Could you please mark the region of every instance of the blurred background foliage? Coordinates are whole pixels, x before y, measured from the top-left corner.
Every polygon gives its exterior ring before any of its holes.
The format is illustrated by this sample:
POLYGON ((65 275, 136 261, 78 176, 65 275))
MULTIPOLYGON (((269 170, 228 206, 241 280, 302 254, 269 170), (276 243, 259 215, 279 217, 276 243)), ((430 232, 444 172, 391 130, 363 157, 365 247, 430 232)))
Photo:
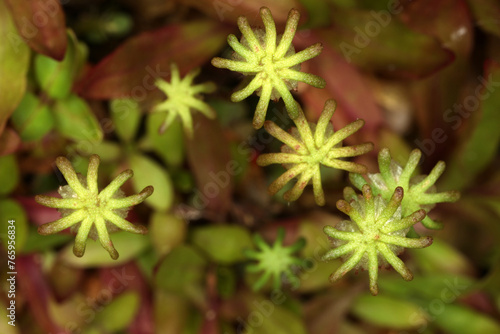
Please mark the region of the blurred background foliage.
MULTIPOLYGON (((292 0, 270 1, 224 0, 113 0, 18 1, 0 0, 0 186, 1 286, 6 291, 6 243, 7 219, 16 219, 17 272, 16 327, 6 325, 6 307, 0 307, 0 333, 194 333, 211 334, 250 333, 500 333, 500 7, 497 0, 292 0), (228 98, 243 78, 237 74, 210 66, 211 57, 231 54, 225 39, 230 32, 240 36, 235 23, 238 16, 245 15, 253 25, 260 26, 259 7, 268 5, 281 32, 290 8, 297 8, 303 16, 294 43, 298 51, 318 41, 325 47, 321 55, 303 65, 304 70, 324 77, 328 86, 321 90, 300 84, 296 95, 310 121, 317 121, 326 99, 335 98, 339 106, 332 120, 336 130, 361 117, 367 126, 347 140, 348 144, 371 141, 376 145, 374 152, 355 159, 377 173, 376 153, 387 146, 396 160, 404 165, 412 148, 421 148, 424 157, 419 168, 425 174, 441 159, 448 164, 438 186, 440 190, 460 189, 461 201, 438 205, 430 215, 444 224, 444 229, 430 232, 418 224, 417 233, 434 236, 435 243, 427 249, 408 251, 401 256, 415 274, 415 280, 406 283, 392 271, 381 271, 379 297, 369 296, 367 273, 351 274, 332 286, 327 279, 340 263, 318 261, 330 245, 321 228, 346 218, 334 207, 348 181, 344 171, 323 172, 327 205, 319 209, 309 188, 296 203, 284 203, 280 195, 270 198, 266 186, 283 171, 281 166, 259 168, 254 161, 260 153, 279 150, 279 144, 262 130, 254 131, 250 123, 258 97, 234 104, 228 98), (156 191, 146 202, 130 211, 128 220, 148 226, 150 233, 145 236, 120 232, 111 236, 121 257, 114 262, 97 243, 89 241, 84 258, 75 258, 71 251, 73 237, 68 233, 43 237, 35 233, 38 225, 58 219, 59 212, 34 203, 34 194, 54 194, 64 180, 53 164, 58 155, 69 157, 77 171, 85 173, 89 154, 101 155, 100 185, 106 184, 123 169, 132 167, 136 176, 123 189, 129 195, 152 183, 156 191), (162 136, 157 131, 164 117, 148 112, 165 97, 154 86, 155 77, 167 78, 170 63, 177 63, 183 75, 196 67, 203 67, 198 82, 215 81, 219 90, 205 99, 219 115, 214 122, 196 114, 194 139, 185 139, 180 122, 174 123, 162 136), (297 272, 298 280, 273 291, 270 284, 258 293, 250 288, 259 275, 246 272, 243 250, 254 248, 252 234, 259 233, 271 244, 281 226, 286 229, 285 246, 303 237, 308 242, 299 254, 310 263, 297 272)), ((282 102, 271 103, 268 117, 283 127, 290 126, 282 102)), ((1 305, 7 305, 7 294, 0 294, 1 305)))

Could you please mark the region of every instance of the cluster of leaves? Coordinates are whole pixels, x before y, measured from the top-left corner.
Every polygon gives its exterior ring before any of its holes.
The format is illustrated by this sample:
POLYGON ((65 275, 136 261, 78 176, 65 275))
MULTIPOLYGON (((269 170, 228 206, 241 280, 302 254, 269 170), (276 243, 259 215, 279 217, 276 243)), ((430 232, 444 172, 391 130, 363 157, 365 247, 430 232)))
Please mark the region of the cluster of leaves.
MULTIPOLYGON (((387 7, 387 1, 315 1, 255 2, 193 1, 132 3, 123 1, 97 3, 90 12, 86 3, 0 0, 0 34, 7 39, 0 47, 0 92, 0 128, 0 228, 15 217, 16 233, 17 301, 16 328, 0 323, 0 332, 10 334, 80 330, 86 333, 232 333, 240 331, 302 333, 413 331, 435 333, 500 332, 498 297, 499 184, 498 157, 499 57, 495 42, 500 34, 496 20, 500 9, 494 1, 457 0, 406 2, 387 7), (374 299, 355 275, 339 279, 350 269, 367 269, 374 299), (413 281, 405 282, 394 272, 377 272, 383 266, 391 266, 407 280, 415 273, 413 281), (72 224, 76 242, 67 230, 43 237, 36 232, 55 232, 72 224), (361 195, 348 188, 347 176, 361 195), (84 240, 87 233, 102 241, 84 240), (331 209, 335 204, 348 218, 331 209), (339 257, 344 261, 322 262, 339 257), (239 28, 243 37, 232 35, 239 28)), ((0 231, 1 244, 8 252, 8 235, 0 231)))
POLYGON ((432 237, 405 238, 416 223, 421 222, 426 228, 439 229, 443 226, 428 218, 427 213, 439 202, 456 202, 459 198, 459 193, 455 191, 436 193, 434 184, 439 176, 444 172, 445 165, 442 160, 436 165, 428 176, 423 175, 413 176, 422 153, 417 149, 410 154, 409 160, 404 169, 392 160, 388 149, 383 149, 379 154, 379 160, 380 174, 368 174, 369 183, 359 174, 350 174, 351 181, 362 191, 364 197, 358 198, 352 188, 347 187, 344 191, 344 196, 350 203, 343 200, 337 202, 338 209, 349 215, 352 220, 340 223, 336 228, 330 227, 325 228, 325 233, 334 240, 335 249, 327 253, 323 258, 327 260, 341 257, 346 262, 330 277, 331 281, 336 281, 346 273, 355 267, 369 270, 371 293, 376 295, 378 291, 377 280, 379 263, 391 265, 406 280, 412 280, 413 276, 409 270, 396 255, 400 254, 404 248, 423 248, 432 244, 432 237), (384 257, 380 262, 379 257, 384 257))
MULTIPOLYGON (((290 134, 284 131, 271 121, 267 121, 265 128, 269 133, 283 142, 282 153, 260 155, 256 162, 262 166, 278 163, 283 164, 287 170, 270 185, 270 193, 275 194, 293 178, 297 178, 296 184, 283 195, 287 201, 296 201, 312 178, 315 200, 318 205, 325 205, 320 169, 321 165, 357 173, 358 177, 353 176, 360 188, 360 175, 367 172, 366 167, 357 163, 344 161, 340 158, 359 156, 373 150, 373 143, 340 147, 343 140, 361 128, 365 122, 359 119, 335 133, 330 122, 336 107, 335 101, 328 99, 316 125, 308 123, 299 105, 293 98, 288 90, 296 88, 296 80, 308 83, 316 87, 324 88, 324 79, 311 75, 288 69, 318 55, 322 48, 319 43, 296 54, 291 44, 299 19, 299 13, 292 9, 288 16, 285 32, 276 46, 276 25, 268 8, 262 7, 260 12, 266 31, 251 30, 245 17, 238 18, 238 24, 243 36, 240 44, 234 35, 228 36, 228 42, 242 61, 213 58, 212 65, 255 76, 246 88, 232 95, 231 99, 236 102, 246 98, 258 88, 260 97, 254 117, 254 128, 260 128, 264 122, 270 99, 281 96, 288 112, 296 126, 290 134)), ((369 270, 371 291, 375 296, 378 292, 377 279, 379 262, 378 257, 384 257, 382 264, 389 263, 408 281, 414 277, 397 255, 403 250, 395 246, 417 248, 428 247, 432 242, 432 238, 426 237, 416 240, 405 239, 406 235, 412 226, 425 218, 425 211, 419 208, 427 204, 427 211, 438 202, 452 202, 458 199, 458 192, 431 194, 426 193, 444 171, 444 163, 440 162, 427 178, 415 185, 415 181, 410 179, 420 159, 420 150, 414 150, 405 169, 396 166, 391 169, 391 160, 388 150, 384 149, 380 154, 379 162, 383 182, 370 178, 381 194, 374 202, 370 186, 362 186, 364 198, 360 201, 349 187, 347 193, 355 208, 345 201, 338 201, 337 207, 350 216, 354 222, 348 222, 339 226, 340 231, 330 228, 324 230, 334 241, 336 249, 326 254, 323 259, 341 258, 346 261, 330 278, 334 282, 356 266, 369 270), (403 199, 404 190, 408 195, 403 199), (350 255, 348 261, 345 255, 350 255), (397 214, 398 209, 403 212, 397 214)), ((252 258, 261 260, 260 266, 251 268, 264 270, 264 276, 253 286, 259 288, 272 273, 275 278, 275 288, 280 286, 278 279, 281 273, 291 276, 289 266, 293 263, 286 254, 273 248, 274 252, 284 258, 282 263, 278 262, 277 256, 263 245, 263 241, 258 239, 262 253, 250 253, 252 258)), ((424 226, 436 228, 436 224, 428 218, 424 226)))
POLYGON ((18 106, 11 116, 12 125, 23 141, 36 141, 41 139, 54 128, 59 132, 62 137, 76 141, 87 140, 98 142, 102 140, 103 134, 97 119, 86 101, 71 91, 72 84, 80 74, 87 60, 88 51, 86 45, 80 42, 72 31, 67 32, 67 49, 61 62, 41 54, 34 55, 33 64, 31 70, 36 83, 24 95, 18 106), (72 113, 66 111, 71 109, 72 113))

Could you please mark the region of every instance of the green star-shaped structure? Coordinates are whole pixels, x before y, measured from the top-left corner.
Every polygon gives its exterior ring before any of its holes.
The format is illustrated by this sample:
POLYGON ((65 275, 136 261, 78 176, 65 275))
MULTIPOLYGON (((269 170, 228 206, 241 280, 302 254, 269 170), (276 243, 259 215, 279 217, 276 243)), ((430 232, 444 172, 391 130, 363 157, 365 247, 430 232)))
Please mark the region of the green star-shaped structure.
POLYGON ((254 76, 248 85, 243 89, 232 94, 231 99, 234 102, 242 101, 256 91, 260 97, 253 120, 253 124, 256 129, 261 128, 264 122, 270 99, 277 100, 281 97, 291 118, 297 118, 299 114, 297 105, 290 91, 297 89, 298 81, 303 82, 318 88, 324 88, 326 84, 324 79, 312 74, 300 72, 300 64, 318 55, 322 49, 322 45, 318 43, 311 46, 302 51, 295 53, 292 41, 296 32, 300 14, 293 8, 289 13, 284 32, 280 39, 277 35, 274 21, 270 10, 266 7, 261 7, 260 14, 266 30, 258 29, 252 30, 246 18, 242 16, 238 20, 238 25, 243 36, 240 43, 234 35, 228 35, 228 43, 235 52, 234 59, 225 59, 217 57, 211 60, 215 67, 227 69, 254 76))
POLYGON ((305 246, 305 239, 302 238, 290 246, 286 247, 282 245, 285 235, 285 230, 279 227, 277 237, 272 247, 265 242, 260 235, 254 234, 254 241, 260 251, 248 250, 245 251, 245 255, 250 259, 258 261, 256 264, 247 265, 248 272, 263 272, 262 276, 254 283, 252 287, 254 291, 261 289, 268 280, 272 277, 273 283, 273 288, 278 289, 281 287, 281 278, 283 274, 290 282, 296 277, 293 271, 294 266, 299 267, 303 265, 304 261, 292 255, 305 246))
MULTIPOLYGON (((436 191, 435 183, 445 170, 445 163, 440 160, 432 170, 429 175, 423 175, 413 176, 421 157, 421 152, 418 148, 412 151, 408 161, 404 168, 392 160, 389 149, 385 148, 379 152, 378 159, 380 173, 367 175, 374 194, 380 194, 384 200, 388 201, 390 198, 394 189, 398 186, 402 187, 405 192, 405 196, 401 204, 403 216, 423 208, 428 213, 437 203, 444 202, 456 202, 460 197, 459 191, 450 191, 438 193, 436 191)), ((368 183, 360 174, 350 174, 350 180, 357 188, 361 190, 364 184, 368 183)), ((442 228, 442 223, 437 222, 426 216, 421 223, 429 229, 438 229, 442 228)))
POLYGON ((334 283, 352 269, 368 269, 371 293, 375 296, 378 292, 377 278, 379 266, 391 265, 405 280, 412 280, 413 276, 402 260, 397 257, 405 248, 423 248, 432 244, 432 238, 429 236, 417 238, 407 238, 406 235, 411 226, 422 220, 426 215, 425 210, 421 209, 407 216, 402 216, 400 205, 404 196, 404 191, 402 187, 396 188, 388 203, 379 195, 374 197, 369 184, 362 187, 363 196, 357 196, 352 188, 347 187, 344 192, 344 196, 349 202, 342 200, 337 201, 337 208, 341 211, 350 216, 351 220, 341 222, 335 227, 325 226, 324 232, 333 239, 333 243, 336 248, 329 251, 323 256, 323 261, 341 257, 344 262, 329 278, 334 283))
POLYGON ((166 100, 156 105, 151 111, 154 112, 163 112, 167 113, 166 118, 160 128, 162 134, 178 115, 181 118, 186 135, 191 139, 193 135, 193 123, 191 114, 191 110, 198 110, 207 117, 211 119, 216 117, 215 111, 207 104, 201 100, 199 95, 202 93, 213 93, 216 89, 216 85, 210 81, 202 84, 192 85, 193 80, 200 72, 199 68, 190 72, 181 80, 177 64, 171 64, 171 76, 170 83, 162 79, 157 79, 156 86, 167 96, 166 100))
POLYGON ((119 188, 125 182, 134 175, 132 170, 126 170, 121 173, 102 191, 98 192, 98 168, 100 161, 99 155, 92 155, 89 162, 88 171, 86 180, 79 174, 77 175, 69 160, 64 157, 56 158, 56 164, 69 185, 60 187, 59 192, 63 198, 57 198, 38 194, 35 199, 38 203, 49 207, 59 209, 63 217, 56 221, 44 224, 38 228, 38 232, 43 235, 53 234, 70 227, 72 232, 76 233, 76 237, 73 251, 76 256, 80 257, 84 255, 88 235, 94 239, 98 238, 101 244, 109 253, 112 259, 117 259, 119 255, 115 249, 108 233, 120 229, 134 233, 143 234, 147 233, 147 228, 140 225, 135 225, 125 220, 130 207, 139 204, 152 194, 154 190, 152 186, 145 187, 139 194, 125 197, 119 188))
POLYGON ((320 165, 363 174, 367 171, 366 167, 360 164, 343 160, 341 158, 358 156, 373 150, 373 143, 364 143, 359 145, 340 147, 343 140, 357 131, 364 125, 364 121, 360 119, 334 133, 330 120, 336 108, 335 100, 327 100, 322 113, 316 125, 308 123, 302 111, 298 105, 299 116, 293 120, 296 125, 289 134, 270 121, 266 121, 265 128, 269 133, 284 143, 281 149, 282 153, 276 153, 262 154, 256 161, 261 166, 266 166, 271 164, 280 163, 284 165, 287 170, 269 186, 270 193, 274 194, 282 188, 293 178, 298 179, 293 188, 284 194, 285 201, 293 201, 298 199, 309 182, 312 178, 313 190, 317 205, 325 205, 325 200, 321 180, 320 165))

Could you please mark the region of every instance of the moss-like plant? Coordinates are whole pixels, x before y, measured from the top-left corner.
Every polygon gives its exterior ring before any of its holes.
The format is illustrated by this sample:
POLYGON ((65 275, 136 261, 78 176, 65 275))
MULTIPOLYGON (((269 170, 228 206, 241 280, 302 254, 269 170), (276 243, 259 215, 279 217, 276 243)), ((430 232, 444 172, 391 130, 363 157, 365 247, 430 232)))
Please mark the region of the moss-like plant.
POLYGON ((271 164, 280 163, 284 165, 287 170, 269 186, 270 193, 274 194, 282 188, 293 178, 298 178, 293 188, 284 194, 285 200, 293 201, 299 198, 307 184, 312 178, 313 190, 317 205, 325 205, 325 200, 321 182, 320 165, 340 169, 352 172, 365 174, 367 170, 365 166, 352 162, 341 160, 342 158, 358 156, 373 150, 373 143, 365 143, 358 145, 341 147, 342 141, 357 131, 364 125, 364 121, 360 119, 335 132, 330 121, 336 107, 335 100, 327 100, 317 125, 308 123, 299 105, 299 116, 294 121, 296 128, 292 128, 291 134, 286 132, 270 121, 265 122, 265 129, 272 135, 284 143, 281 149, 282 153, 272 153, 260 155, 256 162, 261 166, 266 166, 271 164))
POLYGON ((119 255, 108 234, 120 229, 134 233, 143 234, 147 233, 147 227, 139 225, 135 225, 125 220, 130 207, 139 204, 152 194, 154 190, 152 186, 145 187, 139 194, 125 197, 119 187, 134 175, 132 170, 126 170, 121 173, 105 188, 99 192, 98 187, 98 167, 100 163, 99 155, 91 155, 86 179, 80 174, 76 174, 69 160, 64 157, 56 158, 56 164, 68 183, 68 185, 59 187, 59 193, 63 198, 58 198, 41 195, 37 195, 35 199, 38 203, 53 208, 57 208, 61 213, 62 217, 56 221, 44 224, 38 228, 38 232, 43 235, 54 234, 72 226, 71 232, 76 233, 76 237, 73 251, 76 256, 80 257, 84 255, 86 245, 86 241, 89 236, 94 240, 98 238, 101 244, 110 254, 111 258, 117 259, 119 255))
POLYGON ((168 98, 154 107, 151 112, 163 112, 167 113, 165 120, 159 129, 160 133, 164 132, 177 116, 181 118, 186 135, 191 139, 193 135, 193 128, 191 110, 197 110, 204 114, 208 118, 212 119, 216 117, 215 111, 207 104, 200 99, 199 94, 204 93, 213 93, 216 89, 216 85, 211 82, 206 82, 202 84, 192 85, 194 79, 200 72, 199 68, 188 73, 185 77, 181 79, 177 65, 173 63, 171 65, 171 74, 170 83, 162 79, 157 79, 156 85, 168 98))
POLYGON ((243 36, 240 42, 234 35, 228 35, 228 43, 235 51, 233 59, 225 59, 217 57, 211 60, 215 67, 227 69, 254 76, 248 85, 243 89, 232 94, 231 99, 234 102, 242 101, 256 91, 260 97, 253 120, 253 124, 256 129, 261 128, 264 122, 270 98, 277 101, 281 95, 291 119, 299 118, 299 111, 296 103, 290 91, 297 89, 298 81, 306 83, 315 87, 322 88, 326 85, 324 79, 312 74, 300 72, 300 64, 318 55, 322 49, 322 45, 318 43, 311 46, 302 51, 296 53, 292 43, 293 38, 296 32, 300 14, 293 8, 289 13, 284 33, 281 37, 277 36, 275 24, 270 10, 266 7, 261 7, 260 13, 265 29, 258 29, 252 30, 246 18, 242 16, 238 18, 238 26, 243 36))
POLYGON ((402 260, 397 257, 405 248, 423 248, 432 244, 432 237, 409 238, 405 237, 411 226, 422 220, 426 215, 425 210, 421 209, 407 216, 402 215, 400 205, 404 197, 404 191, 402 187, 396 187, 390 200, 386 202, 380 195, 373 196, 371 187, 367 184, 362 187, 363 196, 357 196, 352 188, 347 187, 344 192, 344 197, 349 201, 341 200, 337 201, 337 208, 352 219, 340 222, 336 227, 326 226, 323 231, 333 239, 333 243, 336 248, 329 251, 323 256, 323 261, 341 257, 344 262, 330 277, 331 282, 337 281, 353 268, 360 269, 369 269, 370 291, 375 296, 378 292, 377 278, 379 266, 391 265, 405 280, 412 280, 413 276, 402 260))
MULTIPOLYGON (((428 213, 437 203, 446 202, 454 202, 458 200, 460 196, 459 191, 450 191, 437 193, 434 185, 437 180, 445 170, 445 163, 440 160, 432 170, 429 175, 423 175, 413 176, 421 157, 421 152, 418 148, 412 151, 408 161, 404 168, 392 160, 389 149, 385 148, 379 152, 378 159, 380 173, 374 174, 368 174, 369 183, 373 190, 374 194, 381 194, 382 198, 388 202, 394 189, 399 186, 403 188, 405 192, 404 198, 401 204, 402 208, 402 214, 406 215, 423 208, 428 213)), ((350 180, 360 191, 364 185, 368 183, 360 174, 350 174, 350 180)), ((427 216, 421 221, 424 226, 430 229, 438 229, 442 228, 442 223, 438 223, 427 216)))
POLYGON ((297 277, 293 271, 293 267, 299 267, 303 265, 303 260, 292 255, 304 247, 305 243, 305 239, 301 238, 293 244, 287 247, 282 245, 285 235, 285 230, 279 227, 277 237, 272 247, 265 242, 260 235, 254 234, 254 241, 259 250, 245 250, 245 254, 249 259, 256 260, 258 263, 247 265, 246 269, 250 272, 263 272, 262 276, 254 283, 252 287, 254 291, 261 289, 268 280, 272 277, 273 283, 273 288, 278 289, 281 287, 281 278, 283 274, 290 281, 297 277))

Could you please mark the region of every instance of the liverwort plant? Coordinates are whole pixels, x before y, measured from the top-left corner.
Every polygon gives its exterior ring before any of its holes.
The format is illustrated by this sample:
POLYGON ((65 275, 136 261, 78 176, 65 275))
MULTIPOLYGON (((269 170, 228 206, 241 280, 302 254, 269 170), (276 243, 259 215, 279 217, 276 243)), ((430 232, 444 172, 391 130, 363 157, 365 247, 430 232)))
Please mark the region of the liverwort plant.
POLYGON ((358 196, 351 187, 347 187, 344 191, 344 196, 347 201, 341 199, 337 203, 337 208, 349 216, 351 220, 342 221, 334 227, 326 226, 324 231, 333 241, 335 248, 329 251, 323 256, 323 260, 335 259, 340 257, 344 262, 329 278, 334 283, 352 269, 369 269, 370 290, 373 295, 377 295, 378 291, 377 279, 378 275, 378 268, 390 265, 407 281, 412 280, 413 276, 411 272, 397 255, 403 252, 404 248, 423 248, 432 244, 432 237, 409 238, 405 237, 411 226, 422 220, 426 215, 425 210, 421 209, 409 215, 403 215, 400 205, 404 197, 404 191, 402 187, 396 187, 389 201, 385 201, 380 195, 374 196, 371 187, 365 183, 362 188, 363 196, 358 196))
POLYGON ((247 265, 246 269, 250 272, 263 272, 261 277, 254 283, 252 287, 254 291, 261 289, 268 280, 272 277, 274 290, 281 288, 281 278, 283 274, 291 282, 296 276, 292 268, 301 266, 304 264, 303 260, 293 255, 305 246, 305 239, 301 238, 293 244, 287 247, 282 245, 285 235, 285 230, 279 227, 277 237, 273 245, 269 246, 258 233, 254 235, 254 241, 259 250, 245 250, 245 254, 249 259, 256 260, 257 263, 247 265))
POLYGON ((326 84, 324 79, 312 74, 300 72, 300 64, 320 54, 322 46, 319 42, 297 53, 291 43, 296 32, 300 15, 298 11, 293 8, 289 13, 284 33, 281 37, 277 36, 275 24, 270 10, 266 7, 261 7, 260 13, 265 29, 256 29, 252 30, 246 18, 242 16, 238 18, 238 26, 243 36, 240 42, 234 35, 228 35, 228 43, 234 50, 233 59, 225 59, 217 57, 211 60, 214 67, 223 68, 253 76, 249 84, 243 89, 232 94, 231 101, 236 102, 241 101, 255 92, 260 96, 253 120, 253 125, 256 129, 261 128, 264 122, 270 99, 277 100, 281 97, 292 120, 299 117, 299 110, 290 90, 296 90, 299 82, 303 82, 318 88, 323 88, 326 84))
POLYGON ((145 234, 147 230, 146 226, 134 225, 126 220, 129 208, 142 202, 153 193, 153 186, 145 187, 139 194, 125 197, 120 188, 133 174, 133 170, 126 170, 121 173, 105 188, 101 191, 98 190, 98 167, 100 163, 99 155, 92 155, 89 161, 88 172, 86 178, 76 173, 69 160, 61 156, 56 159, 56 164, 68 183, 68 185, 59 187, 59 193, 63 198, 58 198, 41 195, 37 195, 35 199, 38 203, 51 208, 56 208, 61 212, 62 218, 42 225, 38 228, 38 232, 43 235, 55 234, 71 226, 71 232, 76 233, 76 237, 73 251, 76 256, 80 257, 84 255, 86 245, 86 241, 89 236, 94 240, 98 238, 101 244, 109 253, 112 259, 117 259, 119 255, 108 234, 121 229, 132 233, 145 234))
MULTIPOLYGON (((368 174, 369 183, 360 174, 350 174, 350 180, 360 191, 365 184, 371 184, 374 194, 380 194, 384 200, 388 201, 390 198, 394 189, 399 186, 403 188, 405 192, 404 198, 401 204, 402 208, 402 214, 406 215, 423 208, 427 213, 438 203, 445 202, 454 202, 458 200, 461 194, 457 191, 450 191, 437 193, 434 185, 437 180, 445 170, 445 163, 440 160, 431 171, 429 175, 421 175, 413 176, 421 157, 421 152, 418 148, 412 151, 408 161, 404 168, 392 160, 389 149, 385 148, 379 152, 378 159, 380 173, 374 174, 368 174)), ((438 223, 427 216, 421 221, 424 226, 430 229, 438 229, 442 228, 442 223, 438 223)))
POLYGON ((293 201, 298 199, 311 179, 316 203, 320 205, 326 204, 321 180, 320 165, 362 174, 367 172, 366 166, 356 163, 342 160, 342 158, 359 156, 372 150, 374 144, 368 143, 352 146, 341 146, 343 140, 357 131, 364 125, 364 121, 360 119, 335 132, 330 121, 336 107, 335 100, 327 100, 317 125, 308 123, 299 105, 299 115, 294 121, 296 128, 292 128, 291 134, 286 132, 271 121, 266 121, 265 128, 270 134, 284 143, 281 149, 281 153, 275 153, 263 154, 257 159, 257 163, 262 166, 279 163, 284 165, 287 170, 269 186, 270 194, 275 194, 293 178, 298 178, 293 188, 284 194, 284 200, 293 201))
POLYGON ((191 110, 197 110, 210 119, 214 119, 216 115, 215 111, 206 103, 200 100, 200 93, 213 93, 216 89, 216 85, 211 82, 206 82, 202 84, 193 85, 193 80, 200 72, 199 68, 188 73, 184 78, 180 78, 179 70, 176 64, 171 63, 171 74, 170 83, 162 79, 157 79, 156 86, 167 96, 166 100, 156 105, 150 112, 163 112, 167 114, 165 120, 159 130, 162 134, 166 129, 174 120, 178 116, 181 118, 185 132, 189 139, 193 137, 193 128, 191 110))

